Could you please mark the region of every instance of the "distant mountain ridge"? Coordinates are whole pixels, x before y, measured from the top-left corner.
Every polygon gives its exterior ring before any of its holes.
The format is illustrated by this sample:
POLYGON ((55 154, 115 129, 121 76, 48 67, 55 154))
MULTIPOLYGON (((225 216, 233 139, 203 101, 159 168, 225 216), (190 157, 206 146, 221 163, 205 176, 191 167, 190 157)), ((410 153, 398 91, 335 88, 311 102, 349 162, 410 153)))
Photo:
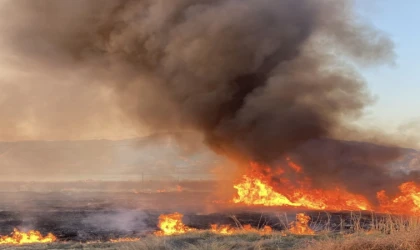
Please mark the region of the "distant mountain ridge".
POLYGON ((93 178, 106 179, 113 179, 116 175, 123 179, 138 178, 167 178, 181 175, 185 178, 190 177, 204 178, 210 165, 220 159, 215 155, 203 147, 193 150, 184 148, 177 144, 172 134, 161 134, 139 138, 120 140, 96 140, 74 141, 34 141, 12 142, 0 142, 0 168, 2 172, 0 180, 46 180, 55 179, 60 180, 64 179, 77 180, 93 178))
MULTIPOLYGON (((112 180, 117 177, 121 180, 142 179, 163 179, 167 178, 196 179, 212 178, 209 174, 214 166, 223 162, 223 158, 206 149, 198 139, 191 138, 191 144, 180 145, 175 137, 187 137, 193 135, 183 134, 162 133, 140 138, 120 140, 55 141, 38 141, 0 142, 0 166, 1 172, 0 181, 8 180, 12 181, 26 180, 30 181, 37 180, 43 181, 56 180, 74 180, 99 179, 112 180)), ((420 152, 414 149, 400 148, 404 153, 402 157, 390 165, 393 170, 420 170, 420 152)), ((366 147, 383 147, 375 144, 363 142, 345 142, 352 144, 360 144, 366 147)))

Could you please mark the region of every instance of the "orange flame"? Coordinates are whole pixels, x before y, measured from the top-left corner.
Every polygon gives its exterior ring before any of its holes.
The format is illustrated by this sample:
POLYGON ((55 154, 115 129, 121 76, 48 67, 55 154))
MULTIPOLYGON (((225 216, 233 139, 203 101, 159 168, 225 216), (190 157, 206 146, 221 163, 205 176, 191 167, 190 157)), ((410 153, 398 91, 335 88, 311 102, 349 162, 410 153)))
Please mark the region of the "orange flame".
POLYGON ((269 226, 267 226, 267 225, 260 229, 252 228, 252 226, 248 224, 247 224, 241 227, 243 228, 238 229, 234 228, 229 225, 220 225, 212 224, 211 227, 210 231, 216 234, 229 235, 236 233, 245 232, 253 232, 266 233, 270 233, 272 232, 272 228, 269 226))
POLYGON ((19 231, 18 229, 14 229, 13 233, 9 236, 0 236, 0 244, 8 244, 19 245, 23 244, 40 243, 50 243, 56 241, 57 239, 53 234, 49 233, 44 237, 42 235, 39 231, 32 230, 26 233, 24 232, 19 231))
POLYGON ((220 225, 212 224, 211 227, 210 231, 217 234, 232 235, 235 231, 236 230, 229 225, 220 225))
POLYGON ((384 190, 378 192, 377 195, 380 205, 380 212, 396 214, 405 214, 420 215, 420 188, 413 182, 407 182, 400 185, 399 188, 401 194, 397 195, 392 199, 387 196, 384 190))
POLYGON ((161 236, 166 235, 185 234, 183 233, 189 232, 195 230, 195 229, 187 227, 188 226, 184 225, 182 221, 183 215, 179 213, 175 213, 171 214, 163 214, 159 216, 159 220, 158 227, 162 230, 160 231, 155 232, 155 235, 161 236))
MULTIPOLYGON (((163 214, 159 216, 159 221, 158 226, 161 230, 154 233, 155 235, 160 236, 165 236, 182 234, 194 231, 197 231, 197 229, 186 226, 182 221, 183 215, 179 213, 175 213, 171 214, 163 214)), ((229 235, 236 233, 248 231, 252 231, 262 233, 272 233, 272 227, 266 226, 259 230, 254 228, 250 225, 245 225, 238 229, 234 228, 229 225, 222 225, 212 224, 210 230, 212 232, 216 234, 229 235)))
MULTIPOLYGON (((257 171, 253 171, 248 174, 243 176, 242 181, 233 186, 238 191, 232 202, 236 203, 241 203, 249 205, 278 206, 300 207, 318 210, 369 210, 371 206, 363 196, 352 194, 338 188, 330 190, 315 189, 311 189, 309 184, 310 180, 305 178, 300 187, 294 187, 287 178, 282 178, 281 182, 287 186, 281 193, 275 190, 268 179, 262 174, 257 171)), ((302 173, 302 168, 289 160, 289 165, 294 165, 293 169, 302 173)), ((253 166, 256 166, 254 162, 253 166)))
POLYGON ((247 173, 234 187, 238 191, 232 201, 238 203, 249 205, 276 206, 282 206, 297 207, 318 210, 334 210, 338 211, 347 210, 368 210, 384 213, 420 216, 420 186, 413 182, 408 182, 404 183, 399 186, 400 193, 391 198, 386 194, 384 190, 377 192, 378 206, 373 207, 364 196, 350 193, 337 187, 332 189, 316 189, 311 187, 311 179, 305 176, 302 167, 287 158, 287 164, 294 173, 294 182, 285 176, 287 168, 279 169, 276 172, 279 182, 275 189, 271 181, 270 176, 272 173, 270 169, 255 163, 251 163, 252 170, 247 173))
POLYGON ((291 225, 290 232, 294 234, 307 235, 314 235, 315 233, 308 225, 310 219, 311 218, 303 213, 298 213, 296 216, 296 221, 291 223, 291 225))

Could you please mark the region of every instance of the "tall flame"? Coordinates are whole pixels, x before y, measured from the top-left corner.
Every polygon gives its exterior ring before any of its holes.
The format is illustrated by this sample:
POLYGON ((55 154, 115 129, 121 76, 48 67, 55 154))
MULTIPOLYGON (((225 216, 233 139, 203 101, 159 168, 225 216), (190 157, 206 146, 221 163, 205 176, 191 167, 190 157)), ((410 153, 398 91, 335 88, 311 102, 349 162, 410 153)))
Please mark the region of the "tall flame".
POLYGON ((168 235, 182 234, 191 231, 196 230, 192 228, 187 227, 189 226, 184 225, 182 221, 183 215, 179 213, 174 213, 172 214, 163 214, 159 216, 159 218, 158 227, 162 230, 160 231, 155 232, 155 235, 161 236, 168 235))
POLYGON ((311 180, 305 176, 302 167, 287 158, 287 166, 292 170, 297 180, 294 183, 284 175, 286 169, 281 169, 277 171, 281 185, 276 185, 276 190, 271 183, 271 171, 256 163, 251 163, 251 169, 234 187, 237 191, 236 195, 233 199, 233 203, 239 203, 249 205, 276 206, 282 206, 297 207, 318 210, 369 210, 384 213, 412 215, 420 215, 420 186, 413 182, 402 183, 399 187, 400 193, 391 198, 386 194, 384 190, 377 192, 377 197, 379 206, 372 206, 364 196, 350 193, 338 187, 331 189, 319 189, 311 188, 311 180), (266 174, 261 173, 265 170, 266 174))
POLYGON ((44 237, 39 231, 32 230, 26 233, 24 232, 19 231, 18 229, 14 229, 13 233, 9 236, 0 236, 0 244, 10 244, 17 245, 35 243, 50 243, 56 241, 57 239, 53 234, 49 233, 44 237))
POLYGON ((291 223, 291 227, 289 231, 294 234, 307 235, 312 235, 316 233, 308 226, 310 219, 311 218, 303 213, 298 213, 296 216, 296 221, 291 223))
MULTIPOLYGON (((283 189, 283 192, 276 191, 266 176, 255 170, 258 169, 256 163, 253 163, 254 170, 243 176, 242 181, 233 186, 237 191, 237 195, 233 200, 234 203, 241 203, 249 205, 278 206, 284 206, 299 207, 320 210, 369 210, 370 206, 367 200, 362 196, 349 193, 341 189, 337 188, 331 190, 311 189, 307 179, 298 187, 293 186, 288 179, 284 178, 281 181, 289 186, 283 189)), ((289 166, 298 173, 303 173, 302 168, 295 163, 289 162, 289 166)))
POLYGON ((400 193, 393 198, 389 198, 386 194, 384 190, 378 192, 377 195, 380 205, 380 212, 396 214, 405 214, 420 215, 420 188, 413 182, 406 182, 399 186, 400 193))

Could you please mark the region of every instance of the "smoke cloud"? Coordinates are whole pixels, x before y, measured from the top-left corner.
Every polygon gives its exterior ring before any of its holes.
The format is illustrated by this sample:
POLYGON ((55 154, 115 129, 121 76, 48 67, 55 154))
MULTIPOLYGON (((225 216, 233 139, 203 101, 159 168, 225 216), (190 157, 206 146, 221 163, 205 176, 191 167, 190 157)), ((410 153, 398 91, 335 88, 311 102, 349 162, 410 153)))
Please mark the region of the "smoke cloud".
POLYGON ((91 77, 114 90, 122 107, 134 120, 154 131, 194 130, 203 135, 205 142, 212 150, 236 160, 272 163, 285 153, 296 152, 299 159, 306 159, 305 170, 319 182, 339 180, 351 191, 363 192, 371 177, 376 176, 374 186, 386 183, 391 177, 385 177, 383 165, 399 156, 398 150, 390 149, 385 155, 373 149, 337 141, 334 147, 313 146, 313 142, 322 143, 324 138, 333 138, 341 131, 346 131, 348 125, 362 116, 364 107, 372 102, 363 79, 356 71, 356 65, 371 66, 392 62, 394 57, 393 44, 384 34, 365 23, 357 16, 350 0, 176 0, 169 1, 153 0, 124 1, 110 0, 48 0, 42 1, 20 0, 8 2, 7 7, 20 14, 11 17, 9 45, 17 52, 42 64, 60 68, 79 67, 89 69, 91 77), (355 182, 353 176, 363 176, 367 177, 355 182), (341 149, 351 153, 339 153, 341 149))
POLYGON ((99 228, 106 231, 133 231, 142 229, 146 228, 145 220, 147 216, 144 212, 140 211, 122 210, 111 213, 97 214, 91 215, 83 219, 83 224, 95 228, 99 228))

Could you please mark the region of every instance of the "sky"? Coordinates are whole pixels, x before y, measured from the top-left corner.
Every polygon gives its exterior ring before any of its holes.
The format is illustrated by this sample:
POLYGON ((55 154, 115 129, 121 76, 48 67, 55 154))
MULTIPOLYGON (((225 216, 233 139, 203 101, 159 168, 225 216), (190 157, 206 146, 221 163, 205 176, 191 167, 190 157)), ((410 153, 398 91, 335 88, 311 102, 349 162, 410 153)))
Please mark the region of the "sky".
MULTIPOLYGON (((0 127, 0 141, 39 140, 56 140, 71 139, 75 140, 90 139, 119 139, 147 135, 148 130, 142 130, 141 126, 126 118, 122 112, 114 105, 112 93, 106 87, 102 89, 89 89, 89 82, 80 80, 89 69, 71 69, 66 72, 51 70, 48 75, 37 75, 38 66, 36 62, 26 61, 22 62, 17 58, 5 54, 0 50, 0 127), (59 83, 52 83, 57 76, 61 77, 59 83)), ((362 120, 362 124, 380 127, 385 130, 420 136, 420 114, 417 109, 420 105, 420 82, 419 78, 420 72, 420 34, 418 26, 420 22, 420 0, 405 0, 401 1, 393 0, 356 0, 356 7, 361 15, 379 29, 385 32, 394 41, 396 56, 395 65, 388 65, 364 69, 360 69, 368 84, 369 90, 376 97, 376 102, 367 109, 366 115, 362 120)), ((0 34, 0 49, 2 39, 0 34)))
MULTIPOLYGON (((0 25, 0 141, 53 140, 51 141, 66 140, 117 139, 139 137, 148 135, 149 131, 125 116, 123 112, 119 109, 112 92, 105 84, 96 84, 99 88, 92 88, 91 84, 98 79, 90 77, 89 68, 45 69, 35 61, 16 58, 2 50, 2 32, 7 32, 7 21, 0 25)), ((420 33, 418 25, 420 21, 420 0, 355 0, 358 12, 369 22, 389 36, 395 44, 396 64, 359 69, 366 80, 370 93, 375 96, 376 102, 366 110, 366 114, 361 123, 395 133, 416 137, 420 136, 420 68, 420 33)), ((62 167, 55 177, 60 174, 64 176, 73 171, 75 179, 79 177, 78 173, 88 174, 80 171, 96 163, 99 167, 90 169, 91 173, 103 172, 113 176, 115 172, 106 172, 105 168, 114 170, 108 166, 117 162, 128 169, 126 174, 137 176, 130 168, 128 161, 144 161, 146 165, 151 165, 148 152, 137 158, 137 151, 130 151, 124 147, 116 153, 109 151, 109 147, 77 146, 83 152, 74 158, 74 149, 66 144, 56 150, 61 153, 56 155, 51 154, 48 147, 37 146, 39 151, 12 151, 2 150, 0 142, 0 157, 2 166, 7 166, 7 177, 25 175, 32 176, 25 167, 37 162, 47 170, 55 169, 58 162, 63 162, 68 159, 68 167, 62 167), (22 157, 23 153, 29 156, 22 157)), ((0 16, 2 0, 0 0, 0 16)), ((168 161, 173 159, 168 156, 168 161)))
POLYGON ((385 66, 372 69, 362 69, 362 72, 367 81, 370 91, 377 99, 375 104, 370 108, 368 116, 367 122, 379 124, 383 127, 388 127, 391 129, 409 129, 413 130, 420 129, 420 114, 419 110, 420 104, 420 34, 418 24, 420 24, 420 1, 416 0, 405 0, 401 1, 391 0, 383 0, 373 1, 368 5, 365 0, 360 0, 358 4, 358 8, 364 17, 371 22, 378 28, 385 32, 395 42, 395 50, 397 57, 394 66, 385 66))

